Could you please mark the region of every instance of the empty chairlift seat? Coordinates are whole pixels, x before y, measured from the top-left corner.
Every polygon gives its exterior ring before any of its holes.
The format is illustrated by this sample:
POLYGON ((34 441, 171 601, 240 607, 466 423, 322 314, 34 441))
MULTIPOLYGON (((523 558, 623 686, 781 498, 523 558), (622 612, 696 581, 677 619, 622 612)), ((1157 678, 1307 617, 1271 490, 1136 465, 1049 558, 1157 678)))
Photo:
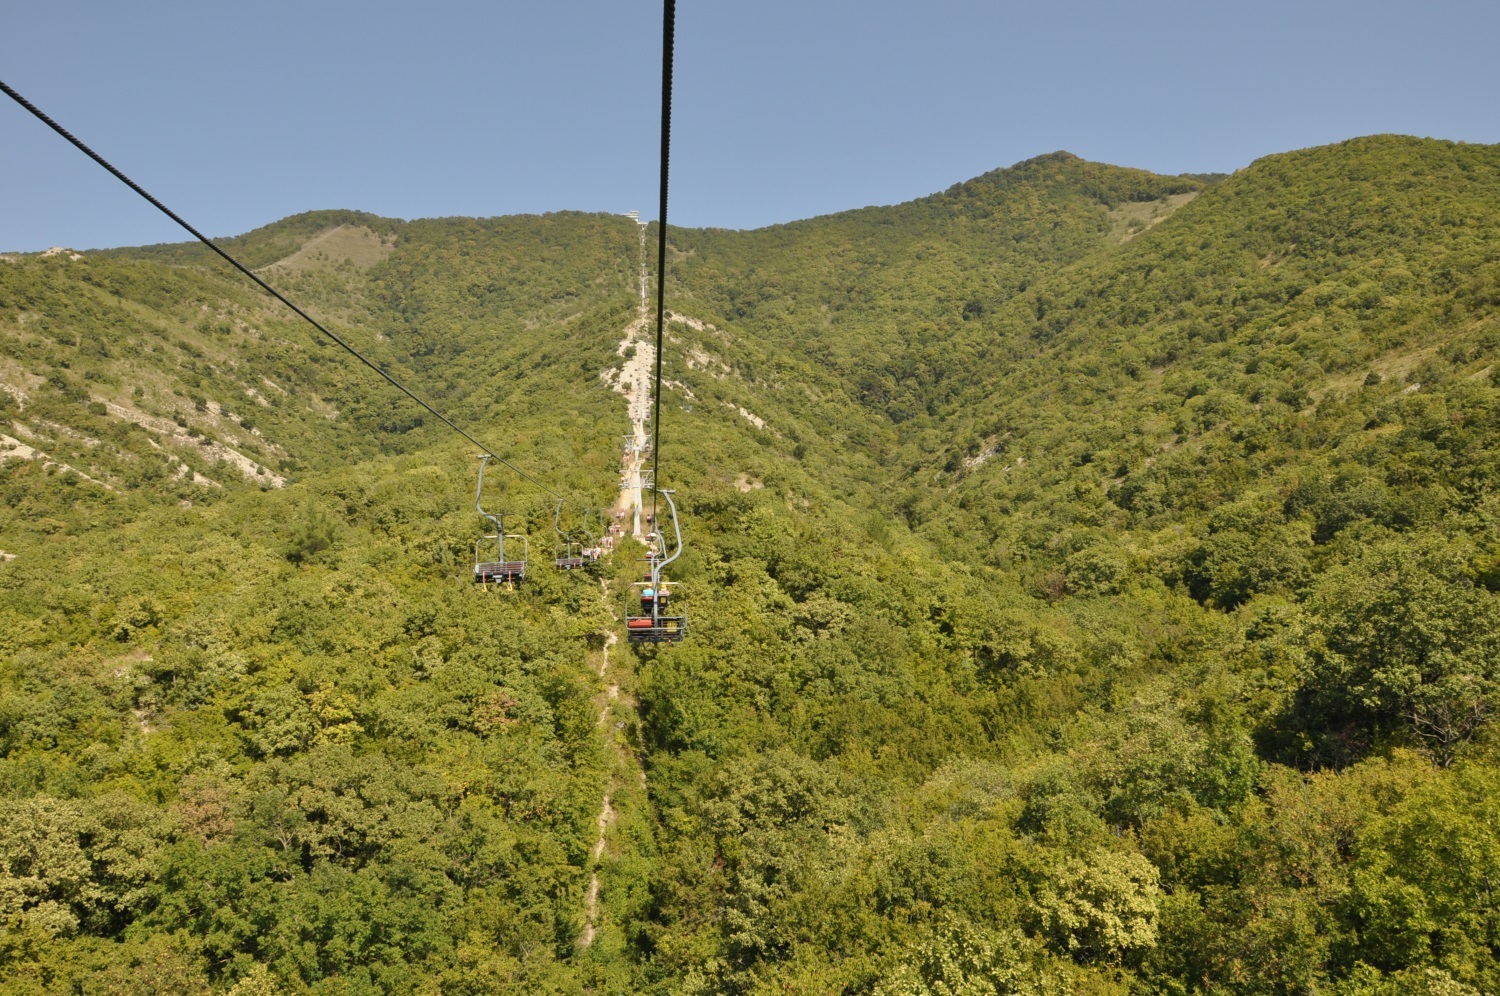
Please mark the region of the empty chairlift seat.
POLYGON ((498 583, 513 584, 525 579, 530 543, 525 535, 505 532, 502 517, 487 512, 481 507, 484 470, 490 456, 486 454, 482 456, 476 492, 475 507, 480 515, 494 526, 495 533, 481 536, 475 543, 473 576, 476 583, 498 583), (506 543, 509 542, 512 556, 507 556, 506 543), (521 555, 518 560, 513 556, 518 550, 521 555))

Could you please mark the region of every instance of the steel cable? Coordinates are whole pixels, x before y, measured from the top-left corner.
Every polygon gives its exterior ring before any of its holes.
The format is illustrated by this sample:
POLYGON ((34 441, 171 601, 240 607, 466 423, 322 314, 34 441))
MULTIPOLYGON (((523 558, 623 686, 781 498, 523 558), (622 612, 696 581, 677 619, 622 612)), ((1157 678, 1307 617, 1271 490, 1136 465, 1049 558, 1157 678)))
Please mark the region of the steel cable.
POLYGON ((666 271, 668 187, 673 59, 675 16, 675 0, 664 0, 661 143, 660 154, 660 186, 656 344, 654 381, 652 501, 651 530, 660 536, 657 519, 657 490, 662 482, 659 475, 662 375, 664 328, 664 298, 666 271))

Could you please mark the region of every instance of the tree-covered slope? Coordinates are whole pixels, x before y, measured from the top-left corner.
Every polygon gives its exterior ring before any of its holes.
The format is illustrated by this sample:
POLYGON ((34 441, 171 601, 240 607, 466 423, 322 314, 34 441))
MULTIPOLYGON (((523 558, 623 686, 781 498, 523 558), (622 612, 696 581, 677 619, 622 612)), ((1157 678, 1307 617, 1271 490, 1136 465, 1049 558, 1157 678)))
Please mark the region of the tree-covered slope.
MULTIPOLYGON (((743 740, 820 759, 830 793, 824 831, 850 825, 841 807, 867 789, 911 807, 927 777, 990 796, 945 852, 905 868, 899 888, 858 877, 927 850, 955 817, 882 813, 819 865, 764 864, 767 844, 706 885, 747 906, 711 921, 726 989, 745 972, 759 984, 868 985, 880 970, 859 967, 862 953, 890 948, 879 929, 915 909, 966 909, 959 927, 931 920, 932 973, 965 950, 1007 951, 1002 932, 973 940, 964 925, 1010 924, 1051 943, 1085 964, 1134 964, 1133 987, 1296 993, 1335 980, 1357 992, 1387 972, 1410 971, 1391 991, 1409 990, 1430 966, 1486 988, 1494 956, 1420 922, 1429 913, 1374 911, 1369 870, 1419 846, 1415 809, 1440 804, 1477 827, 1469 785, 1488 776, 1486 734, 1496 695, 1495 417, 1497 154, 1494 148, 1378 137, 1266 159, 1213 187, 1152 230, 1071 260, 916 351, 930 378, 886 369, 931 410, 877 424, 878 469, 862 484, 845 473, 843 426, 859 424, 843 393, 829 432, 800 431, 793 406, 775 403, 802 386, 792 371, 828 365, 822 344, 781 342, 776 377, 745 403, 786 434, 760 433, 759 445, 870 510, 866 536, 915 531, 906 561, 861 587, 846 528, 769 529, 759 616, 792 626, 775 668, 764 649, 710 656, 669 680, 670 728, 713 730, 711 741, 670 744, 686 756, 736 754, 719 730, 733 701, 754 713, 743 740), (846 625, 885 614, 908 640, 928 631, 933 642, 902 652, 846 625), (1134 956, 1124 910, 1159 887, 1158 919, 1134 956), (841 659, 894 670, 913 690, 882 711, 883 679, 836 669, 841 659), (1296 785, 1311 795, 1310 830, 1272 820, 1296 785), (987 754, 1003 759, 982 775, 900 760, 924 752, 973 765, 987 754), (1335 803, 1337 776, 1295 774, 1331 765, 1363 787, 1335 803), (1057 849, 1037 867, 1002 850, 1046 843, 1057 849), (1422 938, 1396 959, 1383 952, 1392 928, 1422 938), (1325 865, 1316 873, 1276 855, 1288 848, 1325 865), (855 907, 840 906, 833 884, 854 882, 855 907), (941 705, 935 715, 917 705, 928 690, 941 705), (907 900, 883 905, 881 888, 895 888, 907 900), (831 948, 840 968, 812 967, 831 948), (1264 966, 1258 945, 1285 952, 1264 966)), ((1449 850, 1398 880, 1419 908, 1487 923, 1482 890, 1449 850)), ((757 785, 753 766, 731 785, 718 764, 689 777, 700 818, 681 846, 701 849, 723 798, 757 785)), ((698 393, 751 391, 747 378, 684 362, 677 372, 698 393)), ((732 318, 712 333, 724 358, 751 335, 732 318)), ((843 341, 850 356, 879 339, 851 322, 843 341)), ((725 861, 733 830, 702 856, 725 861)), ((725 556, 730 587, 747 569, 725 556)), ((882 283, 868 274, 849 296, 882 283)))
MULTIPOLYGON (((304 468, 341 466, 352 458, 428 445, 436 438, 427 415, 200 246, 166 246, 88 254, 12 257, 0 263, 0 400, 14 422, 14 438, 56 462, 119 489, 152 488, 185 499, 246 480, 271 487, 304 468)), ((226 241, 227 246, 358 350, 469 424, 509 425, 513 409, 573 408, 576 382, 592 382, 611 356, 639 262, 638 227, 625 218, 575 214, 479 221, 393 222, 350 212, 314 212, 226 241), (361 260, 314 254, 287 268, 277 264, 321 236, 341 230, 360 234, 374 251, 361 260)), ((577 458, 571 435, 547 462, 565 465, 577 458)), ((490 444, 504 455, 518 440, 497 435, 490 444)))
MULTIPOLYGON (((661 476, 683 507, 687 551, 674 567, 691 632, 680 647, 607 646, 640 547, 626 543, 598 580, 546 570, 551 497, 500 473, 493 497, 533 539, 534 575, 515 593, 471 586, 472 457, 274 311, 182 247, 0 262, 0 322, 13 419, 113 491, 31 459, 0 462, 0 657, 0 978, 15 991, 292 992, 1471 993, 1500 989, 1500 950, 1489 886, 1500 850, 1494 814, 1500 565, 1496 544, 1497 150, 1385 137, 1266 158, 1228 178, 1158 177, 1054 154, 925 199, 746 233, 672 230, 661 476), (261 376, 289 388, 254 426, 296 460, 287 488, 133 481, 124 468, 179 441, 116 427, 122 397, 209 432, 261 376)), ((601 504, 612 492, 626 404, 601 378, 637 308, 640 231, 628 220, 585 215, 404 223, 328 212, 242 237, 255 262, 550 487, 601 504)))

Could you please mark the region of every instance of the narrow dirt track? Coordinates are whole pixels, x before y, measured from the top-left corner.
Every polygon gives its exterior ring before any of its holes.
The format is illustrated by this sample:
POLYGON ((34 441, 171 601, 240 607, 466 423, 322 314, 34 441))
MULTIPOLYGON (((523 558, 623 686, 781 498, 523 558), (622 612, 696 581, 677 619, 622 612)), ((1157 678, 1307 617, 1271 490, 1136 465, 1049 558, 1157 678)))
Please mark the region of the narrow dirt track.
MULTIPOLYGON (((631 431, 622 454, 621 493, 607 524, 620 526, 620 533, 612 532, 605 542, 611 549, 628 519, 634 536, 641 539, 640 520, 651 376, 656 352, 648 334, 645 226, 641 230, 640 298, 637 318, 626 327, 616 353, 626 359, 620 368, 603 372, 600 377, 628 400, 631 431)), ((620 695, 620 683, 629 673, 616 675, 612 669, 629 665, 612 663, 611 652, 619 637, 611 630, 604 633, 604 644, 598 655, 598 675, 605 685, 597 700, 600 715, 597 724, 606 740, 610 758, 610 772, 597 819, 599 835, 590 852, 590 878, 584 905, 584 923, 578 941, 580 951, 592 947, 598 935, 600 922, 601 866, 607 850, 609 829, 619 815, 615 807, 613 789, 625 779, 636 780, 644 788, 645 772, 624 733, 627 723, 616 711, 636 709, 635 700, 620 695)), ((619 622, 607 581, 601 580, 601 597, 615 624, 619 622)))
MULTIPOLYGON (((633 697, 620 689, 632 686, 627 654, 610 655, 618 640, 616 632, 608 631, 599 654, 598 674, 605 686, 596 699, 600 715, 597 724, 606 740, 610 756, 610 774, 598 815, 599 835, 591 850, 589 885, 585 896, 583 928, 578 939, 579 950, 589 949, 598 937, 601 920, 601 870, 609 849, 609 834, 628 798, 642 799, 646 783, 645 769, 629 733, 638 705, 633 697)), ((640 541, 651 531, 649 522, 642 528, 644 497, 650 486, 647 468, 652 381, 656 354, 648 316, 645 225, 641 226, 641 260, 639 272, 639 304, 637 318, 625 327, 615 354, 624 359, 619 367, 600 372, 601 380, 628 400, 631 430, 622 443, 620 495, 609 516, 610 533, 604 545, 609 550, 627 531, 640 541)), ((601 580, 601 597, 616 625, 621 621, 607 583, 601 580)), ((705 323, 673 313, 668 317, 702 331, 705 323)))

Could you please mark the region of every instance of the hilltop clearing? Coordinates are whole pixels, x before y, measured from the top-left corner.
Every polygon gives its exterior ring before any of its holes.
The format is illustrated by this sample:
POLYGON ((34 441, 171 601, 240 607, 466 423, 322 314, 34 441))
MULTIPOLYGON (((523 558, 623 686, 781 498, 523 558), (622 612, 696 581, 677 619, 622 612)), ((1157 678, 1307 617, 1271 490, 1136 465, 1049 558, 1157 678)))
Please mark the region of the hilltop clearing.
POLYGON ((395 236, 381 236, 366 227, 358 227, 345 224, 334 227, 314 237, 291 254, 264 267, 262 271, 268 278, 280 274, 336 267, 347 262, 360 269, 366 269, 389 256, 394 247, 395 236))

